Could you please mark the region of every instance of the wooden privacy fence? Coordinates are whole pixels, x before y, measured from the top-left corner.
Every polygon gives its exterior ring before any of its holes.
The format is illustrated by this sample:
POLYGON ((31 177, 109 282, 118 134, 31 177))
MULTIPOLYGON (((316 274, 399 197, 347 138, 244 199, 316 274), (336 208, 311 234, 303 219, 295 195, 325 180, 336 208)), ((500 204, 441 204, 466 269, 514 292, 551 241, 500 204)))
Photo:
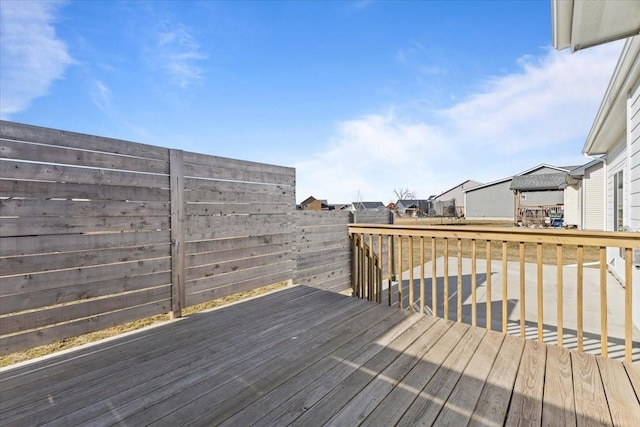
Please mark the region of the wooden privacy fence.
POLYGON ((0 130, 0 352, 5 353, 47 343, 149 316, 169 312, 179 317, 183 308, 233 293, 291 279, 295 268, 295 169, 185 152, 147 145, 1 121, 0 130))
POLYGON ((507 333, 513 318, 519 325, 519 335, 527 337, 526 327, 532 325, 536 330, 537 340, 549 342, 548 331, 556 331, 555 342, 562 347, 566 336, 575 335, 577 350, 584 351, 585 334, 599 334, 600 354, 608 357, 610 342, 616 339, 609 334, 613 326, 619 327, 626 361, 631 362, 633 349, 632 296, 634 284, 632 251, 640 248, 638 233, 589 232, 572 230, 538 230, 477 227, 464 227, 355 224, 349 226, 353 247, 353 288, 355 296, 389 304, 397 303, 399 307, 498 330, 507 333), (620 287, 616 280, 608 280, 607 251, 623 251, 625 263, 622 301, 609 302, 611 286, 620 287), (402 272, 396 285, 393 279, 394 271, 402 272), (595 284, 586 280, 587 272, 589 277, 596 277, 595 284))
POLYGON ((390 211, 297 211, 295 216, 296 228, 296 268, 294 276, 295 283, 338 292, 351 288, 351 277, 352 271, 351 248, 348 235, 348 225, 359 222, 388 224, 393 222, 393 217, 390 211))

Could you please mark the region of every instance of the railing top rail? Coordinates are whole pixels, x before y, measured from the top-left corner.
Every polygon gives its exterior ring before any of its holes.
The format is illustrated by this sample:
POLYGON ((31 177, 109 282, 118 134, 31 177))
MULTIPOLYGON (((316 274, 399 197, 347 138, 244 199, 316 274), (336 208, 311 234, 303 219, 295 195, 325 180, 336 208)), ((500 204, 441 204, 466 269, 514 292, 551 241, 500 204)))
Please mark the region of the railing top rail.
POLYGON ((539 229, 473 226, 458 227, 454 226, 408 225, 354 224, 348 226, 350 234, 357 233, 408 236, 486 240, 558 244, 592 246, 603 246, 629 248, 636 249, 640 248, 640 233, 626 232, 592 231, 556 229, 539 229))

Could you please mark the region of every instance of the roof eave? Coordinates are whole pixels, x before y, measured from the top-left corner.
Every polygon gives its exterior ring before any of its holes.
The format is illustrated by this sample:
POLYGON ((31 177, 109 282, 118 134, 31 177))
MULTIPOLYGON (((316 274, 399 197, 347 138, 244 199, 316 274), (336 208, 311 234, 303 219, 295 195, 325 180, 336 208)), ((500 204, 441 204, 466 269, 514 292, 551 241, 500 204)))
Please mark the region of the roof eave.
POLYGON ((640 35, 627 40, 624 47, 595 118, 582 150, 586 155, 594 155, 605 154, 614 147, 624 136, 626 129, 626 110, 627 94, 640 82, 640 35))

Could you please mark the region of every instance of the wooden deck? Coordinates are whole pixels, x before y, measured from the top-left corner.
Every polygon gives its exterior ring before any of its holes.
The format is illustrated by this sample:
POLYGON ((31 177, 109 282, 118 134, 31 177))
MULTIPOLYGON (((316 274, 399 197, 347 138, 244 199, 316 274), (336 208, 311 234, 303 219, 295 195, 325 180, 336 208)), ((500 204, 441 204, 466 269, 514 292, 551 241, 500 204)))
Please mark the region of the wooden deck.
POLYGON ((564 350, 515 337, 408 312, 328 292, 299 286, 191 317, 0 372, 0 425, 182 425, 370 425, 541 425, 640 425, 640 367, 564 350))

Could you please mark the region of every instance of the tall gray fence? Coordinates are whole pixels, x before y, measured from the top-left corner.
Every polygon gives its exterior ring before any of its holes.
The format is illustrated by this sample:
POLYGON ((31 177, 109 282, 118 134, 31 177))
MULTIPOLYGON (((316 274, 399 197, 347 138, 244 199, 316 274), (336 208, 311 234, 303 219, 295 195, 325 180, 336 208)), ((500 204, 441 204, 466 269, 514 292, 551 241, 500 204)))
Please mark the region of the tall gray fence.
POLYGON ((0 350, 2 354, 47 343, 158 314, 170 313, 177 318, 185 307, 285 280, 338 292, 351 286, 351 252, 347 226, 352 221, 388 223, 389 212, 304 212, 295 210, 295 169, 180 151, 137 143, 0 121, 0 350))
POLYGON ((367 223, 388 224, 393 222, 392 212, 386 211, 300 211, 296 212, 296 254, 297 266, 294 277, 294 282, 323 289, 339 292, 351 288, 351 245, 348 235, 348 224, 355 223, 367 223))
POLYGON ((295 169, 216 157, 116 140, 1 121, 0 128, 0 345, 2 353, 43 344, 157 314, 170 312, 179 317, 184 307, 237 292, 291 279, 295 268, 294 243, 295 169))

